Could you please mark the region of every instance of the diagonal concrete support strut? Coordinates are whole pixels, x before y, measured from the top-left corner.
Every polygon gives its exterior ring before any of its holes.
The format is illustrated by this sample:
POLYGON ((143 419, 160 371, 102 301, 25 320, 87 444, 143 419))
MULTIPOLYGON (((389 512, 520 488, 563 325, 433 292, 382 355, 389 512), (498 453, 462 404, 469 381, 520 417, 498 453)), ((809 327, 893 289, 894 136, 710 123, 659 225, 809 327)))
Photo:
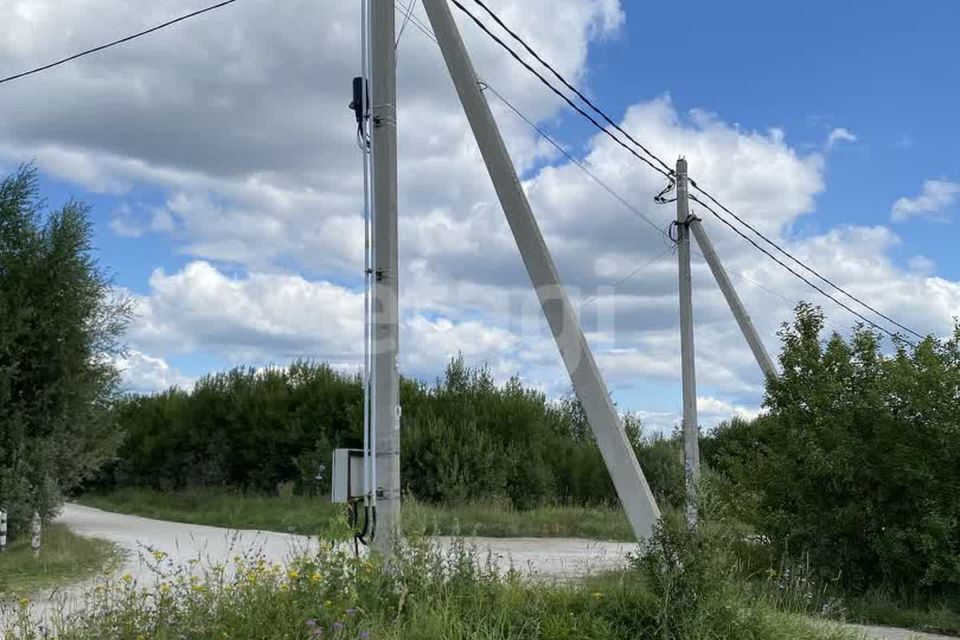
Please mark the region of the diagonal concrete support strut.
POLYGON ((638 538, 647 538, 661 514, 638 462, 585 337, 575 311, 568 298, 488 104, 478 84, 476 74, 446 0, 423 0, 430 22, 510 227, 578 398, 583 406, 597 443, 631 525, 638 538))

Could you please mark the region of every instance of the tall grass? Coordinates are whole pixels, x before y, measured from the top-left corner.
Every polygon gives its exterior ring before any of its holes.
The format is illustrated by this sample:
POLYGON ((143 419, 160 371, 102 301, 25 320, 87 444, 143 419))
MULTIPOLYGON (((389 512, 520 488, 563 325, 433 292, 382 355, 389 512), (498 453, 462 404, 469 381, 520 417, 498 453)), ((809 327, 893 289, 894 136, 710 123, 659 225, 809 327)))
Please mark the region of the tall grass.
MULTIPOLYGON (((505 572, 461 542, 448 552, 417 540, 399 551, 389 563, 356 557, 328 542, 316 556, 306 557, 284 567, 255 556, 236 557, 230 567, 211 565, 195 572, 172 565, 161 553, 155 557, 158 581, 145 589, 127 577, 91 590, 84 612, 53 620, 45 630, 31 623, 26 609, 5 633, 10 640, 104 640, 215 640, 229 639, 448 640, 699 640, 733 638, 756 640, 851 640, 852 636, 835 628, 821 626, 733 597, 733 590, 706 588, 694 609, 682 598, 676 600, 664 581, 655 579, 643 562, 633 569, 596 577, 579 584, 542 584, 510 571, 505 572)), ((673 564, 663 568, 675 578, 685 570, 673 564)))

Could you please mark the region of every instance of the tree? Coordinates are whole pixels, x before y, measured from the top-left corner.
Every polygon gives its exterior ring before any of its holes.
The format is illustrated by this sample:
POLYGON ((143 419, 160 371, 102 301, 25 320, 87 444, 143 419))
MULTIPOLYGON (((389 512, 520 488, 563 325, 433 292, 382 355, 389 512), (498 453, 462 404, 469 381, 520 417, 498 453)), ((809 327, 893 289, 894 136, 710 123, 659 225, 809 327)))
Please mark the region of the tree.
POLYGON ((129 301, 115 294, 108 278, 93 256, 88 206, 73 200, 58 210, 46 212, 34 167, 26 166, 0 183, 0 406, 0 505, 8 511, 12 531, 23 530, 35 511, 48 518, 60 505, 64 494, 95 473, 103 462, 115 454, 121 436, 110 407, 120 388, 115 359, 123 352, 120 340, 132 313, 129 301))
POLYGON ((768 381, 765 403, 768 414, 751 423, 739 421, 718 429, 705 449, 707 463, 731 481, 742 515, 785 554, 806 554, 826 579, 838 577, 851 588, 885 587, 899 593, 957 594, 960 590, 960 376, 960 331, 945 342, 929 338, 911 346, 896 340, 892 352, 884 354, 878 334, 859 326, 848 340, 837 334, 822 338, 824 319, 820 310, 803 304, 793 324, 783 328, 782 376, 768 381))

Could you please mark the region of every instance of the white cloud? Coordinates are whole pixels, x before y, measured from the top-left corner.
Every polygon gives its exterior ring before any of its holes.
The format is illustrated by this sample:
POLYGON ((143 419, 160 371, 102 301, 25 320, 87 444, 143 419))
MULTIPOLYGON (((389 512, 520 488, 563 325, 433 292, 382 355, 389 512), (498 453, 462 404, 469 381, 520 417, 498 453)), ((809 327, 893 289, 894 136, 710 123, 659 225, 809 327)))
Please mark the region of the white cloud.
POLYGON ((827 140, 827 149, 831 149, 839 142, 848 142, 853 143, 858 141, 858 137, 847 129, 845 128, 834 128, 830 133, 827 140))
POLYGON ((184 375, 169 365, 163 358, 151 356, 131 348, 125 355, 117 359, 116 364, 121 373, 122 379, 126 387, 132 392, 147 393, 176 386, 183 389, 191 389, 196 380, 188 376, 184 375))
MULTIPOLYGON (((176 250, 190 256, 190 264, 174 272, 154 271, 130 336, 134 349, 157 358, 196 354, 261 366, 303 353, 350 368, 360 360, 363 250, 360 170, 347 94, 358 62, 357 4, 290 0, 281 4, 237 3, 213 19, 201 19, 24 81, 7 99, 0 127, 0 159, 36 159, 42 172, 90 190, 114 194, 128 203, 113 226, 126 235, 168 234, 176 250), (149 208, 139 201, 144 189, 162 196, 149 208)), ((569 384, 436 46, 410 26, 399 50, 400 220, 404 371, 433 378, 449 356, 460 350, 474 363, 489 362, 499 377, 519 371, 527 382, 556 394, 569 384)), ((822 235, 798 236, 792 231, 802 216, 816 216, 816 198, 824 189, 824 154, 800 152, 783 129, 747 130, 705 110, 682 111, 664 97, 631 105, 621 113, 622 123, 667 161, 685 154, 694 177, 739 214, 832 279, 912 326, 945 333, 960 310, 960 285, 924 270, 899 268, 889 256, 899 239, 886 227, 829 227, 828 220, 816 219, 822 235)), ((664 239, 570 165, 494 99, 494 110, 563 279, 575 301, 600 296, 583 310, 583 321, 612 390, 675 383, 679 375, 675 257, 668 253, 614 290, 613 283, 664 251, 664 239)), ((58 4, 18 0, 0 45, 0 67, 15 69, 49 57, 51 43, 67 51, 141 27, 188 7, 188 0, 141 7, 119 0, 58 4)), ((617 0, 498 0, 493 6, 568 76, 588 86, 590 42, 615 35, 625 17, 617 0)), ((718 403, 709 408, 718 415, 758 404, 763 380, 708 270, 697 258, 694 267, 698 378, 718 403)), ((776 332, 798 299, 820 299, 696 206, 770 351, 777 348, 776 332)), ((534 120, 551 124, 561 111, 558 101, 467 22, 460 23, 479 72, 534 120)), ((664 182, 603 136, 587 143, 583 162, 664 230, 675 213, 650 201, 664 182)), ((673 402, 638 408, 667 426, 673 402)), ((850 318, 827 303, 829 318, 847 327, 850 318)), ((850 142, 851 132, 837 128, 830 137, 850 142)))
POLYGON ((936 216, 957 202, 960 191, 960 183, 936 179, 924 181, 920 195, 915 198, 902 197, 895 202, 892 208, 891 217, 893 221, 905 221, 912 218, 925 217, 930 218, 936 216))

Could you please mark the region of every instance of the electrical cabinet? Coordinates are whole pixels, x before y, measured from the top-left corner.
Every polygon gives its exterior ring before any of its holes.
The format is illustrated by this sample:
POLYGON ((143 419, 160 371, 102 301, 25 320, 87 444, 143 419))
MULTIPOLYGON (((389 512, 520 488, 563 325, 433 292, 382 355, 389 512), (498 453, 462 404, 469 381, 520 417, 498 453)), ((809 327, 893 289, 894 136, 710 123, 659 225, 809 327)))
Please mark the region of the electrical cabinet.
POLYGON ((335 503, 347 503, 354 499, 363 498, 364 492, 364 456, 362 450, 350 449, 336 449, 333 453, 331 487, 331 501, 335 503))

